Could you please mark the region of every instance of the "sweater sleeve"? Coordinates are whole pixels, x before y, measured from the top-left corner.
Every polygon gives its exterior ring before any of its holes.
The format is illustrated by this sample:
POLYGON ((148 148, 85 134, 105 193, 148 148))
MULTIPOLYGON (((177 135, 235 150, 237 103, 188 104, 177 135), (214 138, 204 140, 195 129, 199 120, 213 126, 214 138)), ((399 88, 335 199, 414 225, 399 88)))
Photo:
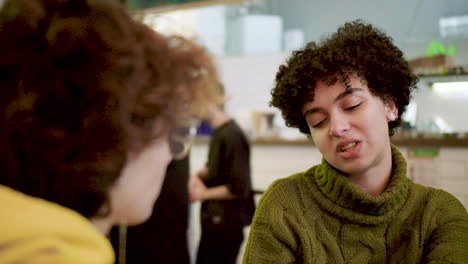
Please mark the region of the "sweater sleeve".
POLYGON ((299 243, 299 238, 298 231, 301 229, 297 220, 286 206, 286 204, 290 204, 295 202, 289 201, 291 192, 287 193, 281 185, 282 180, 274 182, 264 194, 255 213, 244 255, 243 264, 272 264, 301 263, 301 257, 298 253, 299 243))
POLYGON ((468 215, 466 210, 462 204, 454 197, 447 192, 439 190, 438 193, 439 197, 436 204, 434 214, 431 220, 434 224, 435 228, 432 232, 429 239, 425 244, 423 263, 429 263, 433 264, 440 263, 452 263, 457 264, 468 263, 468 215))

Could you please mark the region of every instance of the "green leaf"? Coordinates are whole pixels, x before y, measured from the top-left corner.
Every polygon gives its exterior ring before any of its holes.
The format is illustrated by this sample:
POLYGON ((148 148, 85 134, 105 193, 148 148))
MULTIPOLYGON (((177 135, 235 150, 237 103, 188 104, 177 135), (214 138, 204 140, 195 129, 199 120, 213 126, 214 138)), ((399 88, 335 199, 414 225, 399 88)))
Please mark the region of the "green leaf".
POLYGON ((454 43, 450 44, 450 45, 447 51, 447 55, 450 56, 454 56, 456 53, 457 52, 456 45, 457 44, 454 43))
POLYGON ((446 55, 447 53, 447 52, 444 45, 442 43, 435 41, 431 41, 433 42, 430 42, 426 50, 426 55, 429 56, 446 55))

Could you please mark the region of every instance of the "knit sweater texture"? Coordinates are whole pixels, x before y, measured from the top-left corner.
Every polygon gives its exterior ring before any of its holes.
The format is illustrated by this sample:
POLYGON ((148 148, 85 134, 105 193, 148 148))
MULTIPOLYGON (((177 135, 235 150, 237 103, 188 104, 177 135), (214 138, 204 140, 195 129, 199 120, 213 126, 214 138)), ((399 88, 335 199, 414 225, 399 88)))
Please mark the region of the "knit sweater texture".
POLYGON ((244 256, 243 264, 306 263, 424 263, 468 263, 468 215, 463 205, 455 198, 445 191, 416 184, 406 176, 406 161, 396 147, 392 146, 392 162, 393 166, 392 179, 384 193, 378 196, 372 196, 362 191, 346 177, 324 160, 320 164, 308 170, 274 182, 263 195, 255 214, 244 256))

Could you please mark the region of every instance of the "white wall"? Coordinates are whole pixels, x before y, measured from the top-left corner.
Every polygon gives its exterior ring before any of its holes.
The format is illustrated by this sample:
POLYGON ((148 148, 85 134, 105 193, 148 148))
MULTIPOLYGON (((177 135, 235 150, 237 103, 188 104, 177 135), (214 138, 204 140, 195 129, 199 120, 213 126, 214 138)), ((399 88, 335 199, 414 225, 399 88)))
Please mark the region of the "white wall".
MULTIPOLYGON (((221 79, 225 87, 225 92, 229 99, 226 105, 227 112, 234 116, 249 134, 251 126, 250 113, 253 111, 270 111, 278 113, 277 110, 268 106, 270 99, 270 91, 273 87, 276 74, 278 67, 286 60, 287 54, 272 54, 274 55, 254 56, 228 57, 217 57, 217 62, 221 79)), ((277 121, 283 122, 279 116, 274 118, 277 121)))
POLYGON ((207 47, 209 51, 215 55, 219 56, 223 56, 225 53, 226 27, 225 10, 225 6, 211 6, 213 7, 202 8, 198 9, 194 12, 197 18, 194 24, 194 32, 197 32, 199 42, 207 47))
MULTIPOLYGON (((438 116, 442 118, 457 132, 468 132, 468 117, 466 113, 466 106, 468 99, 467 93, 461 93, 449 96, 445 96, 435 93, 431 88, 428 83, 425 83, 424 80, 420 80, 419 89, 415 91, 413 98, 417 105, 417 118, 416 125, 419 130, 423 129, 426 123, 438 116)), ((466 85, 466 90, 468 90, 468 82, 466 85)))
MULTIPOLYGON (((274 55, 256 56, 226 57, 217 57, 217 63, 219 68, 221 79, 225 86, 226 93, 230 98, 226 106, 227 111, 239 120, 244 129, 250 131, 250 112, 255 111, 271 111, 277 113, 275 119, 276 125, 284 128, 284 123, 278 111, 274 108, 269 107, 268 104, 271 99, 270 91, 273 87, 276 74, 280 65, 285 62, 290 54, 272 54, 274 55)), ((457 131, 464 132, 468 132, 468 117, 465 111, 468 99, 464 94, 457 97, 445 98, 434 93, 425 80, 421 79, 419 84, 420 88, 416 90, 413 97, 417 105, 417 124, 418 128, 423 128, 426 121, 431 119, 438 115, 444 118, 457 131)))

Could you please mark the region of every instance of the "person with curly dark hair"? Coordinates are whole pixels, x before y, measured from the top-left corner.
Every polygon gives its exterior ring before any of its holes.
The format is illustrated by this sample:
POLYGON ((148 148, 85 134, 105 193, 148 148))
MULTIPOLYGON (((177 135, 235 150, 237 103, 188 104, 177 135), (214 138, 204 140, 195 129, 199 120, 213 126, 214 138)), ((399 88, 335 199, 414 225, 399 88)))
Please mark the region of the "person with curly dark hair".
POLYGON ((0 12, 0 111, 4 114, 0 121, 0 205, 0 263, 69 263, 103 264, 113 263, 114 255, 105 235, 114 224, 139 224, 147 219, 159 194, 167 166, 173 158, 182 158, 186 153, 196 127, 195 118, 204 116, 208 104, 220 102, 221 96, 216 93, 217 74, 211 57, 205 49, 182 37, 165 37, 131 18, 117 1, 93 0, 8 0, 0 12))
POLYGON ((263 195, 254 217, 244 258, 244 263, 460 263, 468 263, 468 216, 466 210, 458 200, 445 191, 415 184, 406 176, 407 168, 405 158, 391 142, 390 137, 399 124, 409 102, 411 93, 416 86, 417 78, 411 71, 401 51, 392 43, 392 39, 380 30, 369 24, 357 20, 343 25, 333 34, 319 43, 310 43, 303 49, 295 52, 279 70, 276 77, 276 85, 271 92, 272 96, 271 105, 279 109, 288 126, 297 128, 311 138, 323 157, 321 164, 314 166, 308 170, 274 182, 263 195))

